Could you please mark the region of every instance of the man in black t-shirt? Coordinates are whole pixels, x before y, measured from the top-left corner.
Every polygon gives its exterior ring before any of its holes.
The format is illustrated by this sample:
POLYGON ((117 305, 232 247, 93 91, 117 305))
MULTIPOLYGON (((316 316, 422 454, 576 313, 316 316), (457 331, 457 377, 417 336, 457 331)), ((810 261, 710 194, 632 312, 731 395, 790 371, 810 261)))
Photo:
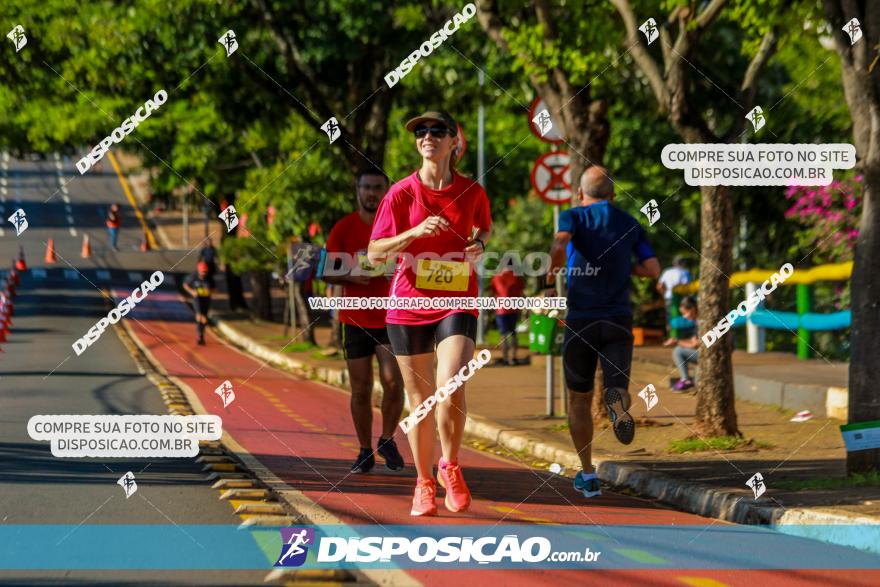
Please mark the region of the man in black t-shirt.
POLYGON ((198 345, 205 345, 204 332, 208 314, 210 308, 211 296, 213 292, 213 285, 208 275, 209 269, 208 264, 203 261, 198 263, 197 269, 197 273, 191 274, 185 280, 183 286, 186 291, 192 296, 196 315, 198 338, 198 345))

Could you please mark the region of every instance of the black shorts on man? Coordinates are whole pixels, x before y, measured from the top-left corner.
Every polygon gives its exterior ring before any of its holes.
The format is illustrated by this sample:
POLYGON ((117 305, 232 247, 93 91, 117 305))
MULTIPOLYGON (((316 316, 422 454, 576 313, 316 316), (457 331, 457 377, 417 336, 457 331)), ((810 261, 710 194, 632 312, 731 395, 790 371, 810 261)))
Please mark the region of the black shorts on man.
POLYGON ((343 323, 342 328, 343 345, 345 357, 348 360, 370 357, 376 353, 376 346, 381 345, 390 345, 387 330, 384 328, 364 328, 354 325, 343 323))

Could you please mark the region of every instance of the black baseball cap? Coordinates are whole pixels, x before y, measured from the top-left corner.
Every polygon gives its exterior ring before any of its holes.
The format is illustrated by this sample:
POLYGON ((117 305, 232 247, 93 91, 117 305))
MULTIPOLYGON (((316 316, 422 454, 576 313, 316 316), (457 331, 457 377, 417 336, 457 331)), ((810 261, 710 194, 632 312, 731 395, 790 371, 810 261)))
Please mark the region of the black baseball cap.
POLYGON ((458 126, 456 122, 448 112, 440 110, 434 111, 427 111, 416 117, 411 119, 407 122, 405 127, 408 132, 413 132, 418 125, 430 121, 442 123, 451 131, 452 135, 456 135, 458 126))

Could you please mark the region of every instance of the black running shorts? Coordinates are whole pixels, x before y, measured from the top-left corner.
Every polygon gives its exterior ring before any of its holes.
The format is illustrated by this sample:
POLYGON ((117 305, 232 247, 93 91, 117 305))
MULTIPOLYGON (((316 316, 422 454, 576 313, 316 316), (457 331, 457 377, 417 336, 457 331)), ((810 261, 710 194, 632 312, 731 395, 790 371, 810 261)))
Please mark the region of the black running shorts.
POLYGON ((388 334, 385 328, 364 328, 354 325, 343 323, 342 328, 343 345, 345 357, 348 360, 357 359, 365 357, 369 357, 375 354, 377 345, 389 345, 389 341, 388 334))
POLYGON ((198 314, 202 314, 207 315, 210 309, 211 301, 211 297, 200 297, 198 296, 194 298, 194 302, 195 312, 198 314))
POLYGON ((430 324, 414 325, 388 324, 387 328, 394 354, 407 356, 434 352, 435 345, 440 343, 443 339, 456 335, 463 335, 475 341, 477 326, 477 317, 471 314, 458 312, 449 315, 439 321, 430 324))
POLYGON ((633 351, 632 316, 628 315, 605 318, 566 319, 565 336, 563 344, 563 363, 566 385, 571 391, 585 393, 593 391, 597 362, 601 360, 603 371, 603 383, 606 389, 613 387, 627 390, 633 351))

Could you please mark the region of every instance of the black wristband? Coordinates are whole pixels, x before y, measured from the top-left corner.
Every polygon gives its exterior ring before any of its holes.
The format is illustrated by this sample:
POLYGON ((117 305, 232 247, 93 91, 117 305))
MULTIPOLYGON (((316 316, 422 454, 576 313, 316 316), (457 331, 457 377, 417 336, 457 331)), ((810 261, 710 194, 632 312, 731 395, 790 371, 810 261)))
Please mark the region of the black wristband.
POLYGON ((484 251, 486 250, 486 246, 485 242, 480 239, 475 237, 475 238, 471 239, 473 240, 480 243, 483 250, 484 251))

